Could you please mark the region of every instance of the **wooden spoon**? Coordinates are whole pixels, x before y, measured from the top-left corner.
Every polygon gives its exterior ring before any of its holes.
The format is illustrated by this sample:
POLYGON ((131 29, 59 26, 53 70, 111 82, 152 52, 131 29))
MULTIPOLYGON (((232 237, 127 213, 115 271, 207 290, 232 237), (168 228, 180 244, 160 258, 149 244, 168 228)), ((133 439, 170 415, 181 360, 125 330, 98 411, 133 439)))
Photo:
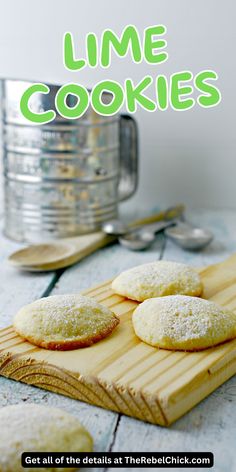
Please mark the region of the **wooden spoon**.
MULTIPOLYGON (((63 239, 46 243, 28 246, 11 254, 8 259, 9 262, 16 267, 22 270, 31 271, 52 271, 72 265, 93 252, 115 241, 118 237, 106 235, 100 231, 98 232, 84 235, 76 237, 63 239)), ((158 221, 165 217, 166 212, 165 211, 133 222, 128 225, 131 229, 134 226, 144 225, 158 221)), ((175 218, 182 214, 184 210, 184 208, 181 204, 171 209, 171 215, 168 209, 169 218, 175 218)))

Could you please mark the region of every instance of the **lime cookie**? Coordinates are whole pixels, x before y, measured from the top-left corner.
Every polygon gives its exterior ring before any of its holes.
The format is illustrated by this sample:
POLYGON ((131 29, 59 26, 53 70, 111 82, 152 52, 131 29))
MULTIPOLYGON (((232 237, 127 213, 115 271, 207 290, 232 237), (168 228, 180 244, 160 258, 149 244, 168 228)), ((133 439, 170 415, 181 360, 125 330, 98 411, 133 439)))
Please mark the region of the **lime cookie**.
MULTIPOLYGON (((0 408, 0 471, 5 472, 20 472, 26 470, 21 465, 21 454, 24 452, 65 452, 90 452, 93 448, 93 441, 90 435, 80 423, 78 419, 62 410, 34 404, 19 404, 0 408)), ((78 468, 36 468, 32 466, 32 468, 26 468, 30 472, 36 470, 40 472, 51 471, 74 471, 78 468)))
POLYGON ((112 289, 118 294, 137 301, 143 301, 150 298, 171 295, 180 294, 194 296, 200 296, 202 292, 203 288, 199 275, 191 268, 184 264, 170 261, 158 261, 137 266, 121 273, 118 277, 115 278, 112 284, 112 289))
POLYGON ((213 302, 203 299, 194 297, 179 295, 154 298, 145 301, 136 308, 133 314, 133 325, 136 335, 143 341, 153 346, 166 349, 175 350, 183 350, 192 351, 205 349, 236 337, 236 314, 220 307, 213 302))
POLYGON ((75 349, 88 346, 99 341, 109 335, 119 323, 119 318, 107 308, 98 303, 93 299, 76 294, 58 295, 40 299, 24 307, 16 314, 13 325, 16 332, 25 339, 34 344, 47 349, 58 350, 66 350, 75 349))

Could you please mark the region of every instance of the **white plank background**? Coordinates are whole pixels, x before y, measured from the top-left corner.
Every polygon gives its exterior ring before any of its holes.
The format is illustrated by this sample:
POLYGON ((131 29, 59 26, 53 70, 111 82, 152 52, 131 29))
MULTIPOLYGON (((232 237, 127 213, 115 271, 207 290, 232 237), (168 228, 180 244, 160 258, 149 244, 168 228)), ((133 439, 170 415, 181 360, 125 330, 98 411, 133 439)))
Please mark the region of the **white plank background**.
MULTIPOLYGON (((215 465, 212 470, 216 472, 232 472, 236 471, 235 442, 236 409, 234 404, 236 397, 236 378, 230 380, 168 429, 152 425, 61 396, 0 377, 0 405, 5 405, 10 403, 31 402, 46 404, 61 407, 79 417, 81 421, 89 430, 94 438, 96 451, 117 451, 212 451, 215 455, 215 465)), ((214 230, 215 241, 201 253, 184 252, 161 235, 150 250, 144 252, 132 253, 116 245, 101 250, 60 274, 34 274, 22 273, 10 267, 6 260, 7 255, 19 246, 0 235, 0 326, 6 326, 11 323, 12 317, 19 307, 47 293, 57 294, 78 292, 112 277, 121 271, 132 266, 160 258, 185 262, 197 267, 214 263, 224 259, 236 250, 236 220, 234 212, 230 211, 205 211, 194 212, 190 220, 214 230)), ((179 472, 183 469, 174 469, 179 472)))

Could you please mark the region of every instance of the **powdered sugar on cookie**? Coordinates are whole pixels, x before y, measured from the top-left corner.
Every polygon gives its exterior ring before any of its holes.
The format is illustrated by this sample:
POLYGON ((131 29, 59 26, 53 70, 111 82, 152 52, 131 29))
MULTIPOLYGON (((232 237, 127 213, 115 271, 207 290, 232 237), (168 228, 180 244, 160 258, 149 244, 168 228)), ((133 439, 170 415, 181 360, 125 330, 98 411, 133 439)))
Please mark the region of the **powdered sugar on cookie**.
POLYGON ((85 297, 77 294, 68 294, 66 295, 57 295, 37 300, 31 304, 24 307, 16 314, 14 321, 14 327, 17 333, 32 343, 48 349, 65 350, 88 346, 96 342, 110 334, 119 323, 119 318, 110 310, 89 297, 85 297))
POLYGON ((170 261, 158 261, 141 265, 130 269, 120 274, 112 283, 112 287, 115 292, 128 298, 139 301, 143 301, 149 298, 171 295, 180 294, 195 296, 200 296, 203 288, 199 275, 191 268, 184 264, 170 261))
MULTIPOLYGON (((53 452, 75 452, 87 452, 92 451, 93 443, 91 436, 80 423, 78 419, 60 409, 47 407, 34 404, 21 404, 4 407, 0 409, 0 470, 6 472, 19 472, 24 470, 21 466, 21 454, 26 451, 53 452)), ((76 470, 73 468, 69 469, 47 468, 47 471, 55 471, 76 470)), ((36 469, 32 467, 27 469, 29 472, 36 469)), ((46 469, 38 468, 38 472, 46 469)))
POLYGON ((236 337, 236 314, 222 308, 213 302, 198 298, 180 295, 176 295, 151 299, 147 300, 138 306, 133 314, 133 324, 136 335, 145 342, 154 346, 169 349, 192 350, 199 350, 213 346, 232 338, 236 337))

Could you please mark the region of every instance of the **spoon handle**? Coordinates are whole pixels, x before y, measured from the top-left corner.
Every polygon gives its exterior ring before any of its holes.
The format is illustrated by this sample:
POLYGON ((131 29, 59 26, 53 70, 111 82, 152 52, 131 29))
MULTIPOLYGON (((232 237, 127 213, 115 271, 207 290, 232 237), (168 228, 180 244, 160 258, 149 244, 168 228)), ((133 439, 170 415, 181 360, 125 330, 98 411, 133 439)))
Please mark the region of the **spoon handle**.
POLYGON ((174 220, 166 221, 159 221, 159 222, 148 225, 146 225, 140 228, 140 231, 143 232, 149 232, 155 235, 157 233, 171 226, 176 225, 178 221, 177 219, 172 219, 174 220))
POLYGON ((171 207, 164 211, 161 211, 156 214, 137 220, 133 221, 127 225, 131 228, 147 225, 161 221, 165 221, 179 218, 183 215, 185 210, 185 206, 182 204, 178 204, 178 205, 171 207))

